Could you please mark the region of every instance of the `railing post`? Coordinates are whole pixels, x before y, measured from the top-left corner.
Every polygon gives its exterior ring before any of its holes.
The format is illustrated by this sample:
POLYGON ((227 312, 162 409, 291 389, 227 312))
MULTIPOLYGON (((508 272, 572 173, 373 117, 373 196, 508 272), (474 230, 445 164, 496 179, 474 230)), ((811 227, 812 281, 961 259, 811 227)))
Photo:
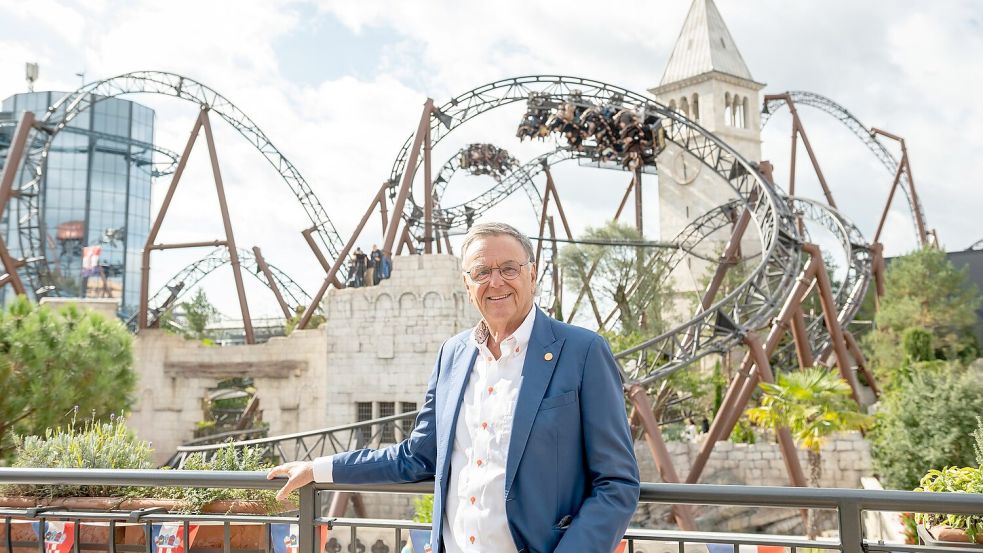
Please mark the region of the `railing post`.
POLYGON ((299 507, 298 536, 299 540, 298 547, 298 553, 318 553, 316 544, 319 544, 319 528, 315 526, 314 521, 320 514, 319 496, 317 490, 310 484, 299 489, 300 503, 299 507))
POLYGON ((863 536, 861 510, 855 501, 848 500, 844 500, 839 503, 837 510, 841 545, 842 545, 841 553, 865 553, 862 546, 863 540, 863 536))

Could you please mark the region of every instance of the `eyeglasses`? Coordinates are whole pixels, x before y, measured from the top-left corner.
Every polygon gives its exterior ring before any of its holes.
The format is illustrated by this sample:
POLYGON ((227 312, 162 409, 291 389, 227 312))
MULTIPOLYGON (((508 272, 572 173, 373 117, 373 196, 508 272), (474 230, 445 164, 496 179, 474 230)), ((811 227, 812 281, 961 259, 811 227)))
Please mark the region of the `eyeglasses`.
POLYGON ((506 280, 513 280, 519 276, 522 267, 527 265, 532 262, 520 263, 509 261, 498 267, 477 266, 468 271, 463 271, 472 283, 477 284, 482 284, 490 280, 493 271, 498 270, 502 278, 506 280))

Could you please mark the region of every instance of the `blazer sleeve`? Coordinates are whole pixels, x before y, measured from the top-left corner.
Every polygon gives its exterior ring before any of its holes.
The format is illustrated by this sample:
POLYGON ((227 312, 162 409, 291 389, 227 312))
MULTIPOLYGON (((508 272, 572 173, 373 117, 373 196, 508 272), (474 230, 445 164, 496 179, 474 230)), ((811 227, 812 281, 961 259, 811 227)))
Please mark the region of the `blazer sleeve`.
POLYGON ((623 387, 619 369, 607 342, 596 335, 587 352, 580 393, 582 430, 589 478, 592 485, 591 493, 584 502, 556 548, 555 552, 612 552, 622 538, 638 503, 640 486, 638 469, 625 408, 623 387))
POLYGON ((441 365, 442 353, 447 344, 445 343, 438 354, 432 374, 428 383, 423 405, 415 420, 413 429, 409 436, 399 443, 382 449, 362 449, 333 455, 331 459, 332 463, 332 478, 335 483, 372 484, 414 482, 434 478, 436 462, 436 428, 435 405, 436 389, 441 365))

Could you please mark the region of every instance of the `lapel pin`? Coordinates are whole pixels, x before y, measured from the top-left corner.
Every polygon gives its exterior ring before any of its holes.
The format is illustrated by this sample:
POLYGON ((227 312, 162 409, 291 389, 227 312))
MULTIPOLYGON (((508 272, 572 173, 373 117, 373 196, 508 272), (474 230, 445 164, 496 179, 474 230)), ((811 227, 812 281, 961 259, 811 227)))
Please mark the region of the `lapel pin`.
POLYGON ((547 352, 544 356, 544 358, 546 361, 550 361, 553 359, 553 355, 551 352, 547 352))

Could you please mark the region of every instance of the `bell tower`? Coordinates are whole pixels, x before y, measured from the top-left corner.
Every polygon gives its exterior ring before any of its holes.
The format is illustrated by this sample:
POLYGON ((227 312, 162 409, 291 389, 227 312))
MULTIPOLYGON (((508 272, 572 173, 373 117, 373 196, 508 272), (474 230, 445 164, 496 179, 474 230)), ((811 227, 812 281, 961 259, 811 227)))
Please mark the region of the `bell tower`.
MULTIPOLYGON (((765 85, 754 80, 713 0, 693 0, 659 85, 649 90, 660 103, 678 111, 722 139, 749 161, 759 161, 761 156, 759 92, 765 85)), ((660 239, 670 240, 695 217, 734 196, 728 185, 715 175, 711 176, 700 163, 677 148, 671 147, 663 154, 659 177, 660 239)))

